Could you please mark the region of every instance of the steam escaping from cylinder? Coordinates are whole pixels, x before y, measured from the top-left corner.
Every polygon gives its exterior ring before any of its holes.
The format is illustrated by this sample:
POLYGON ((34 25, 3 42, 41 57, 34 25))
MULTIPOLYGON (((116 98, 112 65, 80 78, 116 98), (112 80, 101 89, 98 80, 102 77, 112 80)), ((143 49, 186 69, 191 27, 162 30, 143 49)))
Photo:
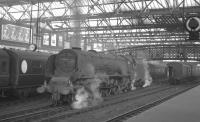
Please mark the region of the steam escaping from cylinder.
POLYGON ((143 59, 143 61, 145 72, 144 78, 145 82, 143 86, 144 87, 150 86, 152 82, 152 78, 148 69, 148 64, 146 60, 147 59, 143 59))
POLYGON ((88 107, 89 102, 88 104, 89 95, 88 91, 85 91, 87 90, 83 87, 79 89, 78 89, 75 96, 75 100, 76 100, 72 105, 73 108, 76 109, 80 109, 88 107))
POLYGON ((100 78, 102 77, 102 74, 95 74, 95 68, 91 63, 84 65, 83 69, 84 73, 82 74, 89 76, 87 77, 91 77, 91 79, 84 80, 84 85, 76 91, 75 95, 75 99, 77 99, 72 103, 72 107, 75 109, 80 109, 82 108, 94 106, 98 104, 103 101, 103 99, 100 94, 99 91, 100 83, 101 85, 102 81, 100 78))
POLYGON ((131 90, 136 90, 136 86, 134 85, 136 81, 136 75, 137 75, 135 71, 133 78, 134 76, 134 78, 131 82, 131 90))
POLYGON ((150 86, 152 82, 152 78, 150 74, 149 69, 148 63, 146 59, 146 57, 144 53, 145 52, 140 51, 137 53, 138 57, 136 61, 136 65, 135 70, 134 79, 132 80, 131 89, 133 90, 137 88, 135 87, 145 87, 150 86))
POLYGON ((44 81, 44 84, 37 88, 36 91, 39 93, 44 93, 46 90, 47 88, 48 90, 47 86, 48 88, 47 83, 48 82, 44 81))
POLYGON ((102 81, 100 79, 96 78, 92 79, 89 79, 84 82, 87 82, 87 86, 82 87, 78 89, 75 95, 75 102, 72 103, 72 107, 75 109, 80 109, 88 107, 91 107, 96 105, 103 101, 103 99, 100 94, 99 92, 99 88, 100 84, 102 81))

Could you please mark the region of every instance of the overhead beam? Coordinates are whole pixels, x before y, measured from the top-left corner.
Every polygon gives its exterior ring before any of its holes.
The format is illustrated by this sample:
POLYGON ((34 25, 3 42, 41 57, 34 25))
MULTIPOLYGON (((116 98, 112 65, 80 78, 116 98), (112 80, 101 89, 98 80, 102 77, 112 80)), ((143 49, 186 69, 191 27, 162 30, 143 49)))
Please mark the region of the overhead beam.
POLYGON ((196 60, 200 61, 200 45, 188 44, 175 44, 171 45, 151 45, 137 46, 133 46, 126 48, 122 48, 115 50, 110 50, 100 53, 114 53, 120 55, 124 55, 131 54, 132 56, 137 58, 137 52, 142 50, 145 55, 147 59, 160 60, 196 60), (182 55, 179 54, 183 53, 182 54, 182 55))
MULTIPOLYGON (((170 15, 168 16, 174 15, 181 18, 184 15, 182 14, 192 13, 196 12, 199 16, 200 14, 200 7, 196 6, 194 8, 194 6, 192 7, 188 7, 184 8, 180 7, 178 11, 172 11, 174 12, 169 11, 169 8, 159 9, 150 9, 146 12, 141 12, 141 10, 127 11, 122 12, 118 13, 114 12, 101 13, 97 14, 81 14, 80 17, 82 20, 93 19, 113 18, 120 17, 127 17, 138 18, 138 14, 140 14, 140 17, 146 18, 148 16, 153 15, 151 16, 160 15, 170 15), (185 12, 187 13, 182 13, 185 12)), ((69 16, 64 16, 48 17, 44 17, 40 19, 41 22, 50 21, 60 21, 71 20, 75 19, 75 16, 71 15, 67 15, 69 16)), ((30 19, 22 19, 21 22, 28 23, 30 22, 30 19)), ((37 21, 37 18, 33 18, 32 21, 33 22, 37 21)))
MULTIPOLYGON (((119 41, 116 43, 122 44, 126 44, 131 43, 137 45, 135 44, 145 45, 143 44, 153 45, 166 44, 164 45, 175 44, 179 44, 185 42, 185 40, 174 40, 160 41, 145 41, 141 42, 143 41, 133 40, 131 41, 125 40, 121 41, 119 41)), ((116 42, 112 41, 112 42, 105 39, 102 39, 97 41, 96 40, 92 40, 92 43, 97 43, 108 44, 112 44, 116 42)))
POLYGON ((84 35, 87 36, 87 35, 95 37, 98 36, 96 37, 101 37, 120 36, 118 35, 124 36, 122 35, 127 36, 142 36, 140 35, 147 36, 161 36, 166 35, 164 36, 173 35, 187 35, 186 33, 180 32, 170 32, 172 33, 165 31, 147 31, 143 32, 123 32, 107 33, 108 32, 95 34, 91 33, 87 34, 82 34, 84 37, 84 35))
MULTIPOLYGON (((53 2, 57 0, 0 0, 0 5, 7 6, 19 5, 28 4, 45 3, 43 2, 53 2)), ((64 0, 60 0, 58 1, 62 1, 64 0)))
MULTIPOLYGON (((81 31, 98 31, 113 30, 125 30, 140 29, 145 29, 149 28, 147 29, 154 28, 176 28, 174 29, 182 27, 183 29, 183 24, 179 23, 181 24, 151 24, 135 25, 127 25, 111 26, 112 27, 107 26, 103 26, 89 27, 81 27, 81 31)), ((71 29, 65 28, 58 28, 60 29, 55 29, 55 31, 65 31, 72 32, 76 29, 74 28, 69 28, 71 29)))

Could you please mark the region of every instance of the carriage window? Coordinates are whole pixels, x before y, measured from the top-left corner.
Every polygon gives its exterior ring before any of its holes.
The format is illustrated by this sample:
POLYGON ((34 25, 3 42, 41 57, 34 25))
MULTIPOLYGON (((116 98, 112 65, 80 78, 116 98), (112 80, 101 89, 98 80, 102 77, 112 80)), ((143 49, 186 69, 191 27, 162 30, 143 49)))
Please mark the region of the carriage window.
POLYGON ((7 65, 6 61, 2 61, 1 63, 1 67, 2 71, 1 69, 2 72, 7 72, 7 65))

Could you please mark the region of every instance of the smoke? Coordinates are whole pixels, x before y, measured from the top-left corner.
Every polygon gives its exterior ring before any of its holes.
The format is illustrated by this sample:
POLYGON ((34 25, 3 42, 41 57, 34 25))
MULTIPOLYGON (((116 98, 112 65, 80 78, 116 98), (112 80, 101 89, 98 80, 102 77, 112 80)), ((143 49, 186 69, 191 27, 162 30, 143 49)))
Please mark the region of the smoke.
POLYGON ((44 93, 47 88, 47 84, 45 80, 44 83, 44 84, 36 89, 37 92, 40 93, 44 93))
POLYGON ((136 75, 137 75, 135 71, 133 78, 134 76, 134 78, 131 82, 131 90, 136 90, 136 87, 134 85, 136 81, 136 75))
POLYGON ((134 78, 131 82, 131 90, 136 90, 136 87, 134 86, 135 82, 135 80, 134 78))
POLYGON ((147 59, 143 59, 143 63, 145 72, 144 78, 145 84, 142 86, 145 87, 150 86, 152 82, 152 78, 149 72, 148 68, 148 64, 146 60, 147 59))
MULTIPOLYGON (((136 62, 136 66, 135 70, 134 79, 132 80, 132 90, 136 89, 134 85, 133 84, 137 83, 138 82, 143 82, 145 83, 141 86, 144 87, 146 87, 151 85, 152 81, 152 78, 150 74, 149 69, 148 63, 146 59, 146 57, 143 51, 138 51, 137 54, 137 58, 138 58, 136 62)), ((142 83, 138 83, 139 85, 139 87, 142 83)))
POLYGON ((72 107, 75 109, 80 109, 88 107, 88 104, 89 94, 85 89, 83 86, 82 88, 78 89, 75 96, 76 101, 72 104, 72 107))
POLYGON ((99 79, 98 78, 94 78, 94 79, 89 82, 91 82, 90 87, 90 89, 92 93, 93 98, 91 103, 92 105, 93 106, 98 104, 103 101, 103 100, 99 92, 99 88, 100 84, 102 81, 99 79))
POLYGON ((92 79, 88 79, 87 81, 84 81, 88 83, 87 86, 82 87, 77 90, 75 97, 76 101, 72 103, 72 107, 75 109, 80 109, 88 107, 94 106, 98 104, 103 101, 103 99, 100 94, 99 92, 99 88, 100 84, 102 81, 100 79, 96 78, 92 79))

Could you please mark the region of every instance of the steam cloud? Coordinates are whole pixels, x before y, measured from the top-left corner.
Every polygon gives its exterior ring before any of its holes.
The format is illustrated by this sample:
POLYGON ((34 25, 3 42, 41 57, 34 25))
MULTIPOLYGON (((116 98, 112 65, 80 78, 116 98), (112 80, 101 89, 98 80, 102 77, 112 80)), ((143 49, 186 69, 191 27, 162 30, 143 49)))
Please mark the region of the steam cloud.
POLYGON ((77 90, 75 96, 76 101, 72 103, 72 107, 75 109, 79 109, 91 106, 94 106, 98 104, 103 101, 103 100, 99 92, 99 89, 100 83, 103 81, 98 78, 99 77, 101 76, 99 74, 97 77, 97 73, 95 76, 95 69, 93 65, 91 64, 86 64, 85 67, 83 67, 84 74, 89 77, 93 77, 92 79, 88 79, 84 81, 84 83, 85 85, 77 90))
POLYGON ((100 79, 96 78, 92 79, 90 79, 85 82, 88 82, 88 85, 77 90, 75 97, 76 101, 72 104, 72 107, 75 109, 81 109, 87 107, 91 107, 96 105, 103 101, 103 99, 100 94, 99 91, 99 86, 102 81, 100 79))
POLYGON ((151 85, 152 81, 152 78, 149 72, 148 62, 147 62, 145 54, 141 51, 140 51, 136 54, 138 54, 138 58, 136 62, 137 62, 136 65, 134 77, 133 81, 132 79, 131 88, 133 90, 134 90, 137 88, 133 85, 137 82, 136 81, 140 80, 144 81, 144 83, 142 87, 146 87, 151 85))
POLYGON ((145 87, 150 86, 152 82, 152 78, 150 74, 148 69, 148 65, 146 59, 143 59, 143 61, 145 72, 145 76, 144 74, 145 78, 144 76, 145 84, 142 86, 145 87))
POLYGON ((88 107, 88 104, 89 94, 85 89, 83 86, 82 88, 78 89, 75 96, 76 101, 72 104, 72 107, 75 109, 79 109, 88 107))

